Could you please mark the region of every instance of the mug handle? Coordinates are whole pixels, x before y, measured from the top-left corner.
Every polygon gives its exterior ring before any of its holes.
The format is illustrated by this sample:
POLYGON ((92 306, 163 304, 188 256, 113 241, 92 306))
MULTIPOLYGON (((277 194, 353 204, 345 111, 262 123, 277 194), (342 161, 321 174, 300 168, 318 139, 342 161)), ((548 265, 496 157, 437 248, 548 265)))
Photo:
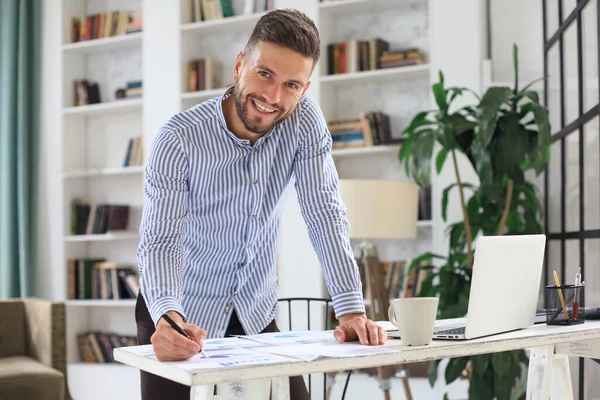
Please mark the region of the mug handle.
POLYGON ((391 303, 388 309, 388 317, 390 321, 394 326, 398 327, 398 323, 396 319, 395 314, 393 307, 393 303, 392 305, 391 303))

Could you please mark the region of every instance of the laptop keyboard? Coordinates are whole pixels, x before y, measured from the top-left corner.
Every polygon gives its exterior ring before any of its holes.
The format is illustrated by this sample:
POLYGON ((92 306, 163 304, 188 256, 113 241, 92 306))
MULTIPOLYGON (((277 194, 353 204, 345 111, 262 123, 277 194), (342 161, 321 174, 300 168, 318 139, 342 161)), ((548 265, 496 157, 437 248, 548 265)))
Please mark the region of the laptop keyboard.
POLYGON ((438 330, 434 334, 441 335, 462 334, 464 334, 466 329, 465 325, 461 327, 453 328, 452 329, 438 330))

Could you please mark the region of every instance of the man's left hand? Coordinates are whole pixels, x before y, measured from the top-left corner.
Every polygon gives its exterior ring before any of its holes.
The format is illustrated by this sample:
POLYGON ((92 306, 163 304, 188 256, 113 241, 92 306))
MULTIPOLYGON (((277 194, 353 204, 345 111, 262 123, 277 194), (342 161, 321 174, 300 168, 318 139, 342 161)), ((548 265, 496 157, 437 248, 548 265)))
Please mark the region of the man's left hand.
POLYGON ((365 314, 347 314, 339 318, 340 326, 335 329, 334 334, 334 338, 340 343, 348 341, 354 341, 358 339, 361 344, 366 345, 380 345, 385 344, 387 337, 387 333, 384 328, 367 318, 365 314))

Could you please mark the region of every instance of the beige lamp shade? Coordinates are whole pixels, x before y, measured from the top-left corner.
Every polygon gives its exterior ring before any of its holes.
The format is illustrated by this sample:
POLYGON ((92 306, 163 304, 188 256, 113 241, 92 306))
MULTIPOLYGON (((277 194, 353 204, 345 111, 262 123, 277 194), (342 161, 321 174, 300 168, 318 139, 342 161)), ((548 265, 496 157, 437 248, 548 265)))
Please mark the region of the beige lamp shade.
POLYGON ((416 238, 417 230, 419 187, 415 183, 407 181, 375 180, 365 180, 341 179, 340 184, 341 197, 347 209, 347 214, 350 225, 350 238, 365 239, 407 239, 416 238))

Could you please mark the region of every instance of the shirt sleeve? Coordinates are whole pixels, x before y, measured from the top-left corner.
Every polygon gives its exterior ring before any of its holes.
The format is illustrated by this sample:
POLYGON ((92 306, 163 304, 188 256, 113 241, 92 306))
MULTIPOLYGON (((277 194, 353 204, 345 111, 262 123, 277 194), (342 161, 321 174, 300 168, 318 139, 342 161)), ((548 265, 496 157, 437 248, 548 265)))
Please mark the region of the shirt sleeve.
POLYGON ((301 117, 299 146, 294 163, 295 185, 302 214, 307 226, 309 237, 322 267, 327 286, 333 301, 336 317, 351 313, 365 313, 365 308, 362 293, 362 284, 349 237, 349 224, 346 214, 346 210, 339 193, 339 178, 331 154, 332 139, 321 111, 315 104, 310 104, 301 117))
POLYGON ((185 318, 185 314, 181 304, 183 265, 181 242, 181 234, 186 218, 189 187, 188 182, 188 160, 184 152, 180 141, 173 131, 162 128, 158 133, 153 143, 145 170, 146 176, 144 187, 144 204, 140 228, 140 241, 137 253, 140 275, 140 289, 147 304, 150 315, 156 325, 162 314, 172 310, 178 312, 185 318))

